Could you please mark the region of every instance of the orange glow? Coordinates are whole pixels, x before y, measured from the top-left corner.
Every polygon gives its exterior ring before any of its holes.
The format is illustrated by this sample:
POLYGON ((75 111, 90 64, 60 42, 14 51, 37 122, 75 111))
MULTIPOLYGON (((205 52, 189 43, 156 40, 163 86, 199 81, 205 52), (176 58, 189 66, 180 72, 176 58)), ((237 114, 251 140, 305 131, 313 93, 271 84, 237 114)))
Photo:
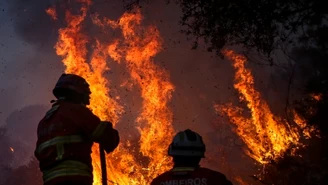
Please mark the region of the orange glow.
POLYGON ((10 147, 9 148, 11 152, 14 152, 14 148, 10 147))
POLYGON ((319 101, 322 99, 322 94, 310 94, 310 95, 314 100, 319 101))
POLYGON ((243 181, 241 177, 236 177, 235 179, 237 183, 238 181, 239 185, 247 185, 249 184, 244 181, 244 179, 243 181))
MULTIPOLYGON (((121 97, 113 97, 109 96, 109 82, 104 76, 104 72, 109 70, 106 61, 110 59, 125 64, 131 76, 131 80, 127 80, 122 83, 124 85, 132 83, 139 85, 143 101, 140 113, 136 120, 136 128, 140 134, 139 141, 131 140, 124 138, 117 149, 112 153, 107 156, 107 169, 108 179, 112 184, 133 185, 146 185, 159 174, 167 170, 171 167, 171 162, 167 157, 167 147, 174 133, 172 125, 172 113, 167 104, 170 100, 174 87, 169 80, 169 74, 158 66, 154 64, 153 57, 162 50, 162 40, 158 31, 153 26, 145 27, 141 25, 142 16, 140 12, 134 13, 124 13, 118 21, 113 21, 106 18, 100 20, 98 15, 92 17, 93 23, 103 29, 119 29, 122 33, 123 38, 118 38, 111 43, 105 43, 97 39, 97 35, 87 36, 82 29, 82 25, 87 15, 91 0, 80 1, 82 4, 79 15, 72 15, 70 11, 66 11, 66 18, 67 26, 59 30, 59 36, 58 41, 55 47, 57 54, 63 58, 63 63, 66 67, 65 72, 77 74, 85 78, 89 84, 92 92, 89 108, 101 119, 113 122, 114 126, 119 123, 120 117, 124 110, 118 101, 121 97), (91 45, 91 41, 96 43, 91 51, 87 49, 87 44, 91 45)), ((94 171, 94 185, 101 185, 101 173, 99 157, 99 150, 97 144, 94 144, 92 156, 94 171)), ((107 37, 112 37, 111 33, 107 37)))
POLYGON ((217 112, 226 114, 232 123, 236 125, 235 133, 237 133, 247 146, 246 152, 250 157, 263 164, 267 163, 280 157, 292 146, 302 146, 300 133, 303 129, 303 135, 308 138, 311 137, 310 132, 313 130, 304 131, 306 123, 304 122, 300 122, 300 119, 294 111, 295 122, 298 123, 293 126, 289 125, 287 121, 276 116, 271 111, 269 106, 261 97, 260 93, 254 88, 254 79, 249 69, 245 68, 246 59, 245 57, 234 52, 234 51, 229 50, 224 52, 225 56, 233 62, 233 66, 236 71, 234 88, 240 93, 240 101, 245 101, 250 112, 238 107, 234 107, 231 103, 223 106, 218 105, 214 105, 214 107, 217 112), (245 114, 250 114, 250 118, 246 118, 245 114))
POLYGON ((314 126, 311 126, 307 125, 306 121, 297 114, 296 111, 293 111, 294 119, 293 121, 302 129, 303 136, 308 139, 309 138, 311 138, 311 135, 315 133, 316 135, 316 137, 320 137, 319 133, 318 132, 314 126))
POLYGON ((54 20, 57 20, 57 13, 55 7, 48 7, 50 8, 46 9, 46 13, 54 20))

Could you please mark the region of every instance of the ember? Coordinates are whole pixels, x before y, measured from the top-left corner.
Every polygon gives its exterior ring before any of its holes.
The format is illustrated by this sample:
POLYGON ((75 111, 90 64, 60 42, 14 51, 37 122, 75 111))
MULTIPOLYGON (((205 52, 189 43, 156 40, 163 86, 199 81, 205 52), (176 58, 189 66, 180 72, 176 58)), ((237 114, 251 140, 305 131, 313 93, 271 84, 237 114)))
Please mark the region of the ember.
POLYGON ((57 20, 57 15, 55 7, 48 7, 50 8, 46 9, 46 13, 54 20, 57 20))

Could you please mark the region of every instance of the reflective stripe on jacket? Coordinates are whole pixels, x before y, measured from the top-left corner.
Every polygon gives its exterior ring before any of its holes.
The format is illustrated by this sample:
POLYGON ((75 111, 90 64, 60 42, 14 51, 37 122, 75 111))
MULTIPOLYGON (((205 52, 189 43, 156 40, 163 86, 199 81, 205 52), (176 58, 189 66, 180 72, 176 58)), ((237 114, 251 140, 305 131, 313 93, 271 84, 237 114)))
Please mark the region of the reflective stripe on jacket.
POLYGON ((44 183, 46 183, 58 177, 65 177, 74 176, 86 176, 92 178, 92 169, 89 168, 88 165, 85 164, 78 161, 68 160, 67 160, 60 163, 53 168, 43 171, 43 179, 44 183))
POLYGON ((52 146, 56 146, 57 154, 56 160, 62 160, 62 158, 65 152, 64 148, 64 144, 68 144, 82 142, 84 141, 83 137, 79 135, 73 135, 69 136, 59 136, 49 140, 45 142, 40 144, 36 149, 36 153, 41 154, 42 151, 48 147, 52 146))

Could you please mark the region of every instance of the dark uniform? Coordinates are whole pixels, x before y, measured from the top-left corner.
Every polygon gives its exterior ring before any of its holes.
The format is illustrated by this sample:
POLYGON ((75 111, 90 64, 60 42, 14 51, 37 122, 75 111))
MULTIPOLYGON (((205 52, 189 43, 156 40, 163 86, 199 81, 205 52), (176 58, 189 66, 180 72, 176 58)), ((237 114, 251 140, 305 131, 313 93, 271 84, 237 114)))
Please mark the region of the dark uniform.
MULTIPOLYGON (((88 98, 83 97, 85 101, 80 102, 69 97, 67 99, 63 98, 56 101, 40 122, 38 126, 37 134, 38 138, 36 146, 35 155, 39 162, 40 169, 43 174, 43 180, 45 185, 64 185, 68 184, 73 185, 92 185, 93 182, 92 169, 91 149, 94 142, 100 143, 107 152, 111 152, 119 145, 119 136, 118 131, 113 128, 111 122, 103 122, 88 109, 83 102, 88 103, 88 98)), ((85 83, 83 78, 75 75, 67 75, 61 77, 56 87, 62 87, 66 88, 71 86, 76 88, 70 88, 79 92, 83 90, 88 94, 89 86, 85 83), (80 84, 85 85, 78 89, 80 84)))
POLYGON ((206 168, 198 167, 195 168, 191 167, 176 167, 171 170, 164 173, 156 178, 152 181, 151 185, 232 185, 232 184, 223 174, 206 168))
POLYGON ((170 170, 160 175, 151 181, 151 185, 233 185, 222 173, 205 168, 199 167, 200 160, 206 156, 204 156, 206 148, 201 136, 197 133, 188 129, 187 130, 179 132, 174 137, 172 142, 168 148, 168 155, 173 157, 174 167, 170 170))

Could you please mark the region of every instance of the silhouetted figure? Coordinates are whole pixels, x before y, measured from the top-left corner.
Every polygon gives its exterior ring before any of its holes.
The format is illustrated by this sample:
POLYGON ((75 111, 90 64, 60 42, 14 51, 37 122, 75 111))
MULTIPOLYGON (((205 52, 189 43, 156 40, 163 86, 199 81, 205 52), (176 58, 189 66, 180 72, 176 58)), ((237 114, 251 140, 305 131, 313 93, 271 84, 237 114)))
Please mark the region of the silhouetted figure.
POLYGON ((44 185, 92 185, 93 181, 92 171, 91 148, 94 142, 100 143, 107 153, 113 151, 118 145, 120 140, 118 131, 112 128, 112 123, 102 121, 85 106, 89 104, 91 91, 87 82, 82 77, 72 74, 63 74, 59 79, 53 91, 53 93, 58 100, 52 102, 52 107, 40 122, 38 126, 37 134, 38 138, 35 153, 35 155, 39 161, 39 165, 43 175, 43 181, 44 185))
POLYGON ((169 147, 168 151, 168 155, 173 157, 174 167, 170 170, 160 175, 152 181, 151 185, 197 185, 233 185, 222 173, 205 168, 200 167, 199 163, 204 156, 206 148, 201 136, 195 132, 188 129, 177 133, 169 147))

